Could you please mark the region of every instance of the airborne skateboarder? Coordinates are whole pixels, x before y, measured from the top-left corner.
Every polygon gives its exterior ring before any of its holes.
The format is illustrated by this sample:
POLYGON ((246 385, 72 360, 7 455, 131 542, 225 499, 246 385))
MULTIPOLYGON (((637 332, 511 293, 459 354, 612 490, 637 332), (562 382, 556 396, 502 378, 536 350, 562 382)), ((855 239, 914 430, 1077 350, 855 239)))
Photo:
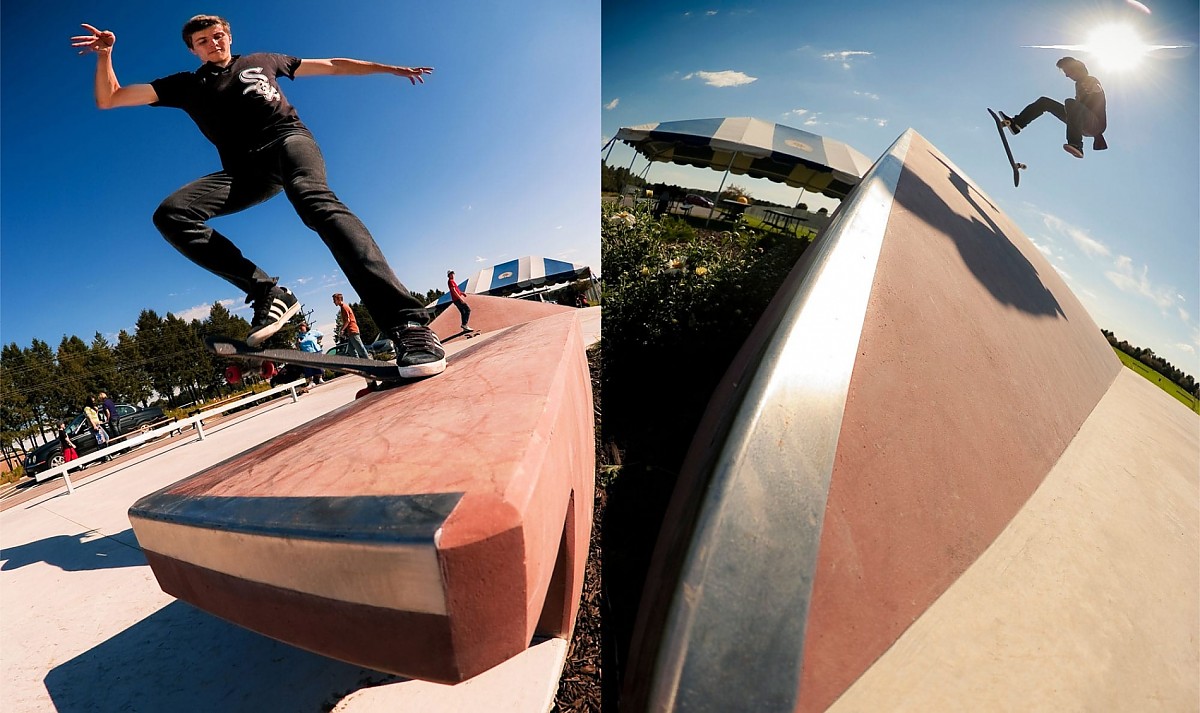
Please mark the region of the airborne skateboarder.
POLYGON ((1056 64, 1068 79, 1075 81, 1076 95, 1074 99, 1067 98, 1064 104, 1043 95, 1012 118, 1000 111, 1000 116, 1013 135, 1017 134, 1044 113, 1049 112, 1065 123, 1067 143, 1063 145, 1064 150, 1077 158, 1083 158, 1083 136, 1094 137, 1093 150, 1099 151, 1108 148, 1103 135, 1107 125, 1106 114, 1106 101, 1104 91, 1098 79, 1090 75, 1085 64, 1081 61, 1072 57, 1063 57, 1056 64))
POLYGON ((197 15, 184 24, 181 36, 188 49, 204 63, 195 71, 173 74, 145 84, 120 85, 111 60, 116 34, 84 24, 85 34, 72 37, 73 46, 97 54, 95 97, 100 109, 145 105, 183 108, 218 150, 223 169, 193 181, 166 198, 152 217, 162 235, 189 259, 246 292, 254 312, 247 344, 257 348, 300 309, 296 297, 245 256, 230 240, 206 224, 211 218, 241 211, 284 192, 304 223, 319 234, 378 325, 393 338, 401 377, 437 375, 446 368, 444 350, 429 326, 430 312, 401 284, 364 224, 336 197, 327 184, 324 161, 314 138, 281 91, 277 79, 321 75, 358 75, 388 73, 420 83, 433 68, 394 66, 353 59, 304 59, 272 53, 232 54, 230 24, 219 16, 197 15))

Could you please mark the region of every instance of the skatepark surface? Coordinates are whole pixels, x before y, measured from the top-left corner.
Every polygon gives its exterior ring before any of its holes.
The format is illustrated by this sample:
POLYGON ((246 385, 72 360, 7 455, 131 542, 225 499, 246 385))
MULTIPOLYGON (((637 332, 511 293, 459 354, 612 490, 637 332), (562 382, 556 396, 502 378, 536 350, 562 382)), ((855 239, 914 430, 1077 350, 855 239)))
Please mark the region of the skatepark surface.
MULTIPOLYGON (((315 388, 295 402, 287 396, 206 425, 204 441, 192 431, 149 445, 115 461, 73 475, 76 491, 70 495, 59 478, 0 501, 0 641, 0 663, 4 667, 1 710, 21 711, 147 710, 298 711, 334 710, 345 713, 402 710, 470 711, 485 710, 512 711, 545 710, 557 690, 557 673, 566 654, 567 641, 548 638, 502 664, 456 686, 408 680, 336 661, 263 637, 205 613, 162 592, 132 532, 127 510, 138 499, 351 403, 365 382, 354 376, 341 376, 315 388)), ((585 345, 599 339, 600 307, 578 311, 585 345)), ((487 333, 476 339, 448 343, 447 355, 490 338, 487 333)))
POLYGON ((1197 710, 1200 684, 1200 420, 1166 393, 1123 366, 1065 280, 987 194, 923 137, 909 129, 877 163, 783 284, 714 395, 683 466, 650 569, 622 697, 629 710, 943 711, 958 710, 1197 710))

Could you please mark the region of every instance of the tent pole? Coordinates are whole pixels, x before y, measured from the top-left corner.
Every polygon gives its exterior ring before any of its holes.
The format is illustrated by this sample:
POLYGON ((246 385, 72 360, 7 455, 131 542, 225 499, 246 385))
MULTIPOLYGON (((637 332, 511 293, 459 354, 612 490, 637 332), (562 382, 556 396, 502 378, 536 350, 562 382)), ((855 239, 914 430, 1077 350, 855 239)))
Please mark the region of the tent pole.
MULTIPOLYGON (((608 144, 603 148, 607 148, 603 161, 606 164, 608 164, 612 152, 615 147, 616 138, 614 138, 608 142, 608 144)), ((602 151, 604 150, 602 147, 602 151)))
POLYGON ((802 185, 800 188, 800 192, 795 205, 794 206, 793 211, 798 207, 804 193, 804 188, 802 185))
MULTIPOLYGON (((722 193, 724 184, 735 161, 738 153, 735 151, 729 165, 726 170, 722 178, 716 197, 718 202, 722 193)), ((705 222, 705 228, 707 229, 712 216, 712 207, 709 210, 709 215, 705 222)), ((716 202, 714 202, 714 209, 716 206, 716 202)))
MULTIPOLYGON (((623 182, 620 186, 620 194, 618 198, 618 206, 622 206, 624 198, 624 193, 623 189, 625 184, 623 182)), ((637 151, 635 150, 632 158, 628 168, 627 167, 627 171, 632 177, 632 167, 635 161, 636 161, 637 151)))

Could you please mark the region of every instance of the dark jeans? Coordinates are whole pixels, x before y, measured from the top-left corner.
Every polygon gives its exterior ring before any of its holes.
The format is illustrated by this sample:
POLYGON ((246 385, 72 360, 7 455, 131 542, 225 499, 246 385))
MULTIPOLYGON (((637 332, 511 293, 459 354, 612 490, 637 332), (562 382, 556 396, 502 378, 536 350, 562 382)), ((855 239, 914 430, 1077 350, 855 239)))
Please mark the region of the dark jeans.
POLYGON ((245 161, 187 184, 163 201, 152 217, 157 228, 172 245, 192 261, 251 295, 275 284, 275 280, 246 257, 230 240, 205 223, 210 219, 240 211, 263 202, 283 191, 305 225, 318 233, 377 324, 385 330, 411 321, 424 325, 431 320, 430 311, 401 284, 364 224, 336 197, 327 184, 324 160, 312 136, 295 133, 248 157, 245 161))
POLYGON ((1087 106, 1072 98, 1066 99, 1065 104, 1044 96, 1024 108, 1013 120, 1022 129, 1044 113, 1050 113, 1066 124, 1066 139, 1068 144, 1081 148, 1083 144, 1082 139, 1084 135, 1095 136, 1094 130, 1097 118, 1087 106))
POLYGON ((461 317, 461 325, 466 328, 471 312, 470 308, 466 302, 462 302, 454 301, 453 303, 460 313, 461 317))

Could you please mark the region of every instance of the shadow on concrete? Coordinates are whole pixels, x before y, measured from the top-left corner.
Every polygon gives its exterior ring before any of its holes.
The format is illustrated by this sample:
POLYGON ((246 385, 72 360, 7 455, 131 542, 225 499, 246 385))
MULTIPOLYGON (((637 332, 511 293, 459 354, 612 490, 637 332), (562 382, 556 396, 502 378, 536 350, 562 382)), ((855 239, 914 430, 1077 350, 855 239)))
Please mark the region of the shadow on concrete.
POLYGON ((359 689, 404 680, 395 676, 364 669, 297 649, 220 620, 177 600, 110 639, 50 670, 43 681, 59 713, 78 713, 84 711, 211 711, 264 713, 268 711, 330 711, 342 698, 359 689))
POLYGON ((57 535, 25 544, 4 548, 0 555, 0 571, 14 570, 31 564, 43 562, 69 572, 141 566, 148 565, 141 551, 125 541, 136 542, 131 528, 112 536, 97 536, 92 539, 84 539, 97 534, 95 529, 72 535, 57 535))
POLYGON ((1013 243, 975 199, 981 197, 995 213, 1001 213, 985 197, 976 193, 962 176, 935 153, 929 153, 948 170, 947 180, 968 201, 974 213, 968 217, 960 215, 939 195, 938 190, 924 181, 912 170, 903 171, 894 199, 934 229, 953 240, 965 264, 977 280, 1001 303, 1035 316, 1067 318, 1053 293, 1045 286, 1037 270, 1013 243))

